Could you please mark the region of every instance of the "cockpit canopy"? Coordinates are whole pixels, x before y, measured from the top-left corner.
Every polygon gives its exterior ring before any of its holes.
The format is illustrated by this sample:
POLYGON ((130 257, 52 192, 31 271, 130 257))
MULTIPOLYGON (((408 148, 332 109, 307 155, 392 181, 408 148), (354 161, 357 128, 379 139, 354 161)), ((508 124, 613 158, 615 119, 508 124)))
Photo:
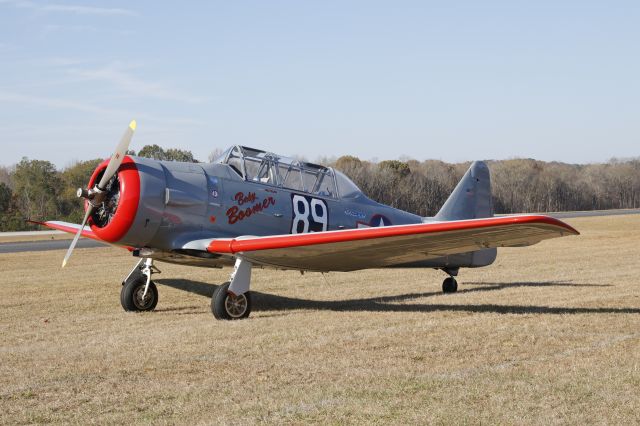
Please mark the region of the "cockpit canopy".
POLYGON ((228 149, 216 159, 214 163, 226 164, 244 180, 259 182, 265 184, 326 197, 339 198, 353 198, 361 194, 360 189, 347 177, 342 173, 332 168, 280 156, 260 150, 237 145, 228 149))

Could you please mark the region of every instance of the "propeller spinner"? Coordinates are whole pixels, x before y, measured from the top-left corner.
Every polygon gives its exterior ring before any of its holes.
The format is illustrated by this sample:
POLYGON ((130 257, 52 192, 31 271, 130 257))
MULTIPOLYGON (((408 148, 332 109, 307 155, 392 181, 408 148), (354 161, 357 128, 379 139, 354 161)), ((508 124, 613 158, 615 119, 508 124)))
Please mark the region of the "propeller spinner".
POLYGON ((77 195, 88 200, 88 206, 83 220, 62 262, 63 269, 68 261, 86 224, 94 209, 98 207, 104 200, 107 194, 106 187, 110 180, 115 175, 125 156, 134 133, 136 129, 136 121, 132 120, 129 125, 112 155, 107 167, 98 183, 92 188, 85 189, 79 187, 77 195))

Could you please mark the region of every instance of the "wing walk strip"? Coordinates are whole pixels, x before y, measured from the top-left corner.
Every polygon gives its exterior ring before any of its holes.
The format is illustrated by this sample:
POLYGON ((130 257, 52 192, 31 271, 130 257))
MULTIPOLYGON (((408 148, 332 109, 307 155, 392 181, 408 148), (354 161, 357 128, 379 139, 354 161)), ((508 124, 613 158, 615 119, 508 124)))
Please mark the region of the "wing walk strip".
MULTIPOLYGON (((213 239, 206 250, 213 253, 233 254, 243 252, 289 248, 367 240, 430 234, 451 234, 451 244, 456 243, 455 233, 466 231, 479 231, 475 237, 475 241, 485 231, 489 233, 495 238, 496 234, 504 234, 502 240, 527 243, 529 238, 537 242, 542 239, 566 235, 579 235, 579 231, 559 220, 545 215, 521 215, 445 222, 439 222, 337 231, 303 234, 224 239, 213 239), (513 235, 509 228, 517 228, 521 231, 529 227, 526 237, 521 234, 513 235), (537 239, 536 234, 546 237, 537 239)), ((510 244, 499 244, 499 246, 510 244)))

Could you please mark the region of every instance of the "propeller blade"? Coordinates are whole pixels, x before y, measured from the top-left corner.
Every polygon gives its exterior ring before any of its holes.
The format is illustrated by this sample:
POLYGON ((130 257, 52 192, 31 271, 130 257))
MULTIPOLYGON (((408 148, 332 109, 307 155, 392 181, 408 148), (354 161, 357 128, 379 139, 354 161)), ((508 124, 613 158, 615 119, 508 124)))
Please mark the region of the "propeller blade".
MULTIPOLYGON (((105 187, 109 181, 117 171, 122 162, 127 151, 137 124, 135 120, 132 120, 117 146, 101 179, 97 186, 100 191, 104 191, 105 187)), ((63 269, 65 267, 75 247, 94 208, 94 205, 90 202, 88 205, 84 218, 64 258, 62 265, 63 269)))
POLYGON ((62 264, 62 268, 65 267, 79 239, 85 226, 87 221, 93 210, 93 207, 89 202, 88 207, 81 225, 72 242, 63 260, 62 264))
POLYGON ((106 185, 116 172, 122 162, 127 151, 134 132, 136 129, 136 121, 132 120, 127 128, 110 160, 110 161, 98 185, 99 190, 104 190, 106 185))

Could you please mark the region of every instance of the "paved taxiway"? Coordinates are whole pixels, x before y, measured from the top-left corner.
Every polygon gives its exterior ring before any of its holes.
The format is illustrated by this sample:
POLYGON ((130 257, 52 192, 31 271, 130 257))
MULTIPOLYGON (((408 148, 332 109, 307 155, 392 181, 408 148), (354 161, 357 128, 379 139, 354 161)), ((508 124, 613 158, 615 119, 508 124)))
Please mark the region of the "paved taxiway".
MULTIPOLYGON (((62 240, 48 240, 36 241, 18 242, 0 243, 0 254, 7 253, 12 253, 32 251, 45 251, 52 250, 67 249, 71 243, 71 239, 66 239, 62 240)), ((76 248, 85 248, 108 247, 108 245, 94 240, 86 239, 80 239, 77 244, 76 248)))

